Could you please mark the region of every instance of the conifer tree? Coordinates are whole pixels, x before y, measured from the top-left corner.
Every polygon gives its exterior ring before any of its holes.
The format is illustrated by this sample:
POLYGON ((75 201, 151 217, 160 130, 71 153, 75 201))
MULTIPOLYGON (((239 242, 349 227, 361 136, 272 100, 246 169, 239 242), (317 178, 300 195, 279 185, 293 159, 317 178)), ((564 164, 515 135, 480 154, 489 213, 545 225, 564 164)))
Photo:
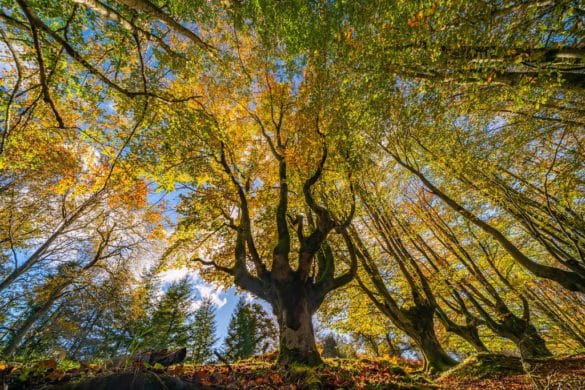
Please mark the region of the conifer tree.
POLYGON ((276 342, 278 335, 274 321, 263 308, 259 303, 250 304, 250 311, 252 315, 252 319, 254 328, 255 344, 255 354, 264 354, 276 348, 276 342))
POLYGON ((228 360, 235 361, 249 357, 253 355, 256 347, 255 326, 250 307, 242 297, 238 302, 229 324, 228 333, 225 342, 225 354, 228 360))
POLYGON ((195 363, 203 364, 210 361, 213 355, 213 347, 217 340, 216 335, 215 310, 210 299, 205 299, 200 307, 195 311, 194 316, 191 339, 192 358, 195 363))
POLYGON ((227 336, 225 342, 225 354, 228 359, 234 361, 246 358, 256 354, 263 354, 274 348, 275 342, 277 335, 276 328, 273 321, 262 307, 262 306, 256 303, 248 305, 242 297, 238 303, 230 322, 227 336))
POLYGON ((188 278, 184 278, 179 281, 172 283, 162 298, 157 304, 150 318, 148 326, 148 330, 142 344, 148 348, 156 349, 185 347, 188 343, 191 337, 191 332, 193 320, 193 314, 190 307, 191 303, 191 290, 188 278))

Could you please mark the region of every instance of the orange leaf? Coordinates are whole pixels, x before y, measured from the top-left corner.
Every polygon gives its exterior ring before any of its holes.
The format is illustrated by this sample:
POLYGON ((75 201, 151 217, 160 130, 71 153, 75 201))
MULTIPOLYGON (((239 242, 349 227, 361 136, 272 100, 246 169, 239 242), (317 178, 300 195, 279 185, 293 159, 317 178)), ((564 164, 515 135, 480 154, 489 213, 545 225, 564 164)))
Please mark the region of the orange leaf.
POLYGON ((264 383, 264 379, 263 377, 259 377, 255 379, 255 383, 258 384, 262 384, 264 383))
POLYGON ((273 373, 270 377, 272 383, 277 384, 282 384, 283 382, 281 375, 278 373, 273 373))

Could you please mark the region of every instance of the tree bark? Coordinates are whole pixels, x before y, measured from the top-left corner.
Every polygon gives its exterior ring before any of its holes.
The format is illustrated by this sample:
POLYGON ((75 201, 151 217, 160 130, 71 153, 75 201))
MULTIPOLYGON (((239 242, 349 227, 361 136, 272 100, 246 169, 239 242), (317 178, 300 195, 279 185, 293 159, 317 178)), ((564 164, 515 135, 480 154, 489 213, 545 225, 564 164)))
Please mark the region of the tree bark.
POLYGON ((424 370, 427 372, 443 372, 458 363, 446 353, 438 340, 434 327, 434 308, 430 306, 416 306, 407 310, 404 314, 409 323, 404 326, 406 332, 415 342, 424 356, 424 370))
POLYGON ((442 372, 452 367, 458 363, 446 353, 440 344, 433 329, 433 332, 421 332, 420 340, 416 343, 420 344, 420 348, 424 356, 425 360, 424 370, 431 373, 438 372, 442 372))
POLYGON ((501 299, 496 295, 493 297, 499 300, 499 304, 495 306, 495 309, 501 319, 499 322, 491 316, 482 306, 471 292, 464 288, 465 293, 476 308, 485 321, 485 324, 495 333, 500 336, 508 339, 515 343, 519 350, 522 358, 540 358, 552 356, 544 341, 530 321, 530 313, 527 300, 523 299, 524 312, 522 318, 511 312, 501 299))
MULTIPOLYGON (((455 334, 463 339, 468 343, 478 352, 489 352, 488 348, 485 345, 479 336, 478 327, 473 325, 460 325, 453 323, 447 323, 442 321, 445 328, 448 332, 455 334)), ((438 315, 439 319, 442 318, 438 315)))
POLYGON ((510 320, 506 320, 501 326, 500 332, 502 336, 514 341, 518 348, 522 357, 526 359, 550 357, 552 354, 545 345, 545 342, 532 324, 525 322, 518 318, 511 318, 510 320))
MULTIPOLYGON (((4 354, 8 356, 14 353, 26 334, 39 319, 49 312, 55 302, 62 298, 64 295, 68 294, 67 289, 74 282, 76 277, 82 273, 90 269, 100 260, 110 255, 108 254, 104 255, 104 251, 110 241, 114 229, 113 227, 104 235, 101 236, 102 240, 99 244, 93 257, 89 262, 79 269, 73 270, 66 268, 62 270, 62 274, 58 276, 63 278, 54 288, 44 302, 34 305, 30 310, 27 317, 18 327, 13 333, 11 337, 3 351, 4 354)), ((44 287, 50 286, 50 280, 44 287)))
POLYGON ((562 269, 541 264, 533 260, 526 255, 510 241, 506 237, 503 233, 468 210, 431 183, 421 172, 403 160, 395 153, 386 148, 385 149, 399 164, 419 178, 424 185, 434 194, 443 201, 456 212, 488 234, 504 248, 517 263, 536 276, 554 281, 570 291, 585 293, 585 279, 580 274, 562 269))
MULTIPOLYGON (((379 236, 387 243, 385 250, 395 258, 402 274, 408 282, 413 299, 413 305, 408 308, 399 305, 388 291, 384 280, 365 244, 354 231, 355 241, 359 249, 358 256, 364 269, 378 294, 383 300, 382 302, 358 277, 357 280, 360 287, 381 312, 387 316, 396 326, 412 338, 424 356, 424 370, 430 372, 442 372, 458 363, 446 353, 437 339, 434 327, 434 317, 437 306, 429 286, 420 269, 400 240, 394 236, 399 236, 399 231, 391 231, 391 237, 387 236, 388 230, 383 230, 381 216, 374 214, 369 208, 373 223, 378 229, 379 236), (419 283, 414 282, 417 277, 419 283), (412 268, 407 268, 408 263, 412 268)), ((386 227, 392 229, 392 224, 387 220, 386 227)))
MULTIPOLYGON (((335 218, 329 209, 315 200, 311 189, 321 178, 327 157, 327 146, 323 138, 321 159, 314 173, 304 181, 302 188, 305 203, 309 210, 308 221, 310 225, 305 228, 303 215, 290 222, 295 225, 298 244, 296 270, 291 263, 291 235, 289 230, 288 211, 289 180, 287 175, 286 144, 281 137, 281 127, 285 107, 273 107, 278 113, 273 120, 273 136, 269 135, 266 125, 256 114, 250 113, 261 131, 278 166, 279 192, 275 213, 276 240, 272 245, 272 262, 265 262, 257 249, 248 205, 249 177, 247 185, 237 174, 225 143, 220 140, 220 150, 216 160, 233 184, 239 203, 239 219, 238 223, 226 213, 226 225, 235 231, 234 266, 228 267, 198 258, 193 259, 233 276, 235 284, 271 304, 279 324, 280 336, 280 350, 278 362, 284 365, 293 363, 314 366, 322 363, 315 341, 312 316, 328 293, 350 282, 355 276, 357 269, 357 259, 354 246, 347 230, 355 210, 355 195, 350 181, 349 185, 352 196, 351 208, 347 216, 341 219, 335 218), (349 270, 336 277, 336 263, 341 263, 327 241, 328 237, 333 231, 340 234, 347 247, 349 259, 343 259, 343 263, 348 264, 349 270), (253 265, 254 270, 248 269, 248 264, 253 265)), ((325 137, 319 130, 317 117, 315 130, 320 137, 325 137)))
POLYGON ((279 325, 279 353, 278 360, 279 364, 286 365, 294 363, 315 366, 322 363, 319 353, 316 346, 314 330, 312 320, 312 316, 314 312, 314 306, 300 281, 286 284, 277 290, 277 297, 272 306, 279 325))
POLYGON ((558 326, 565 334, 578 343, 581 347, 585 348, 585 332, 579 328, 579 315, 577 315, 577 324, 571 319, 576 317, 574 313, 565 313, 556 302, 552 301, 545 295, 541 296, 530 289, 526 287, 525 291, 531 298, 541 312, 558 326))
POLYGON ((519 340, 518 344, 520 351, 522 357, 529 358, 536 358, 549 357, 553 355, 546 346, 544 341, 536 331, 532 332, 526 332, 523 338, 519 340))

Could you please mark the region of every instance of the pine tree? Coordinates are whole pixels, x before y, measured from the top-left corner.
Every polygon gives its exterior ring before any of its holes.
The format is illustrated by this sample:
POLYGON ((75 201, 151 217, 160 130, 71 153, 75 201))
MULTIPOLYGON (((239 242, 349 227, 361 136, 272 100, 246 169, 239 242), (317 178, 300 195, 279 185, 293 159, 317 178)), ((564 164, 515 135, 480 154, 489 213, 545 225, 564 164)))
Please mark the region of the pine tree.
POLYGON ((255 303, 250 306, 250 310, 252 315, 256 345, 255 350, 255 354, 264 354, 276 348, 276 342, 278 335, 274 321, 259 304, 255 303))
POLYGON ((256 346, 255 328, 251 310, 249 306, 242 297, 237 305, 229 323, 228 334, 225 341, 225 354, 227 359, 231 361, 235 361, 249 357, 254 354, 256 346))
POLYGON ((162 298, 157 304, 150 318, 146 335, 142 343, 144 347, 155 349, 185 347, 190 339, 193 320, 193 314, 191 308, 191 293, 190 282, 188 278, 184 278, 177 282, 173 282, 169 287, 162 298))
POLYGON ((193 362, 202 364, 210 361, 213 355, 213 347, 217 340, 215 336, 216 329, 215 320, 215 310, 210 299, 205 299, 202 303, 201 307, 197 309, 194 315, 194 318, 192 330, 192 340, 191 345, 193 362))
POLYGON ((255 354, 266 352, 274 346, 274 341, 276 337, 276 330, 273 322, 260 304, 247 304, 242 297, 238 303, 230 321, 227 337, 225 341, 225 355, 230 361, 235 361, 249 357, 255 354))

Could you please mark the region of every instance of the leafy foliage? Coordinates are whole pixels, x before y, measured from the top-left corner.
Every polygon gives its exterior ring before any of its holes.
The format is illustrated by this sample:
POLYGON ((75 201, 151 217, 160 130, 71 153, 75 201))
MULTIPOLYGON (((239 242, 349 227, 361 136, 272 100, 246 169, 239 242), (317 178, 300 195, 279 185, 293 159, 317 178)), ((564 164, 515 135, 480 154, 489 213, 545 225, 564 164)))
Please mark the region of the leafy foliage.
MULTIPOLYGON (((207 281, 248 291, 271 306, 278 321, 279 363, 320 365, 312 318, 352 339, 356 350, 379 356, 419 353, 428 370, 444 370, 474 352, 516 353, 527 359, 585 349, 585 239, 584 40, 584 10, 580 1, 443 1, 371 0, 310 2, 299 0, 202 1, 106 0, 0 0, 0 344, 3 355, 23 360, 53 355, 79 359, 104 358, 148 348, 194 345, 196 362, 208 362, 214 337, 211 305, 207 302, 194 314, 188 280, 173 284, 158 298, 157 273, 177 267, 197 271, 207 281)), ((241 314, 234 316, 230 342, 234 361, 272 348, 258 343, 260 329, 275 333, 261 307, 240 305, 241 314)))

